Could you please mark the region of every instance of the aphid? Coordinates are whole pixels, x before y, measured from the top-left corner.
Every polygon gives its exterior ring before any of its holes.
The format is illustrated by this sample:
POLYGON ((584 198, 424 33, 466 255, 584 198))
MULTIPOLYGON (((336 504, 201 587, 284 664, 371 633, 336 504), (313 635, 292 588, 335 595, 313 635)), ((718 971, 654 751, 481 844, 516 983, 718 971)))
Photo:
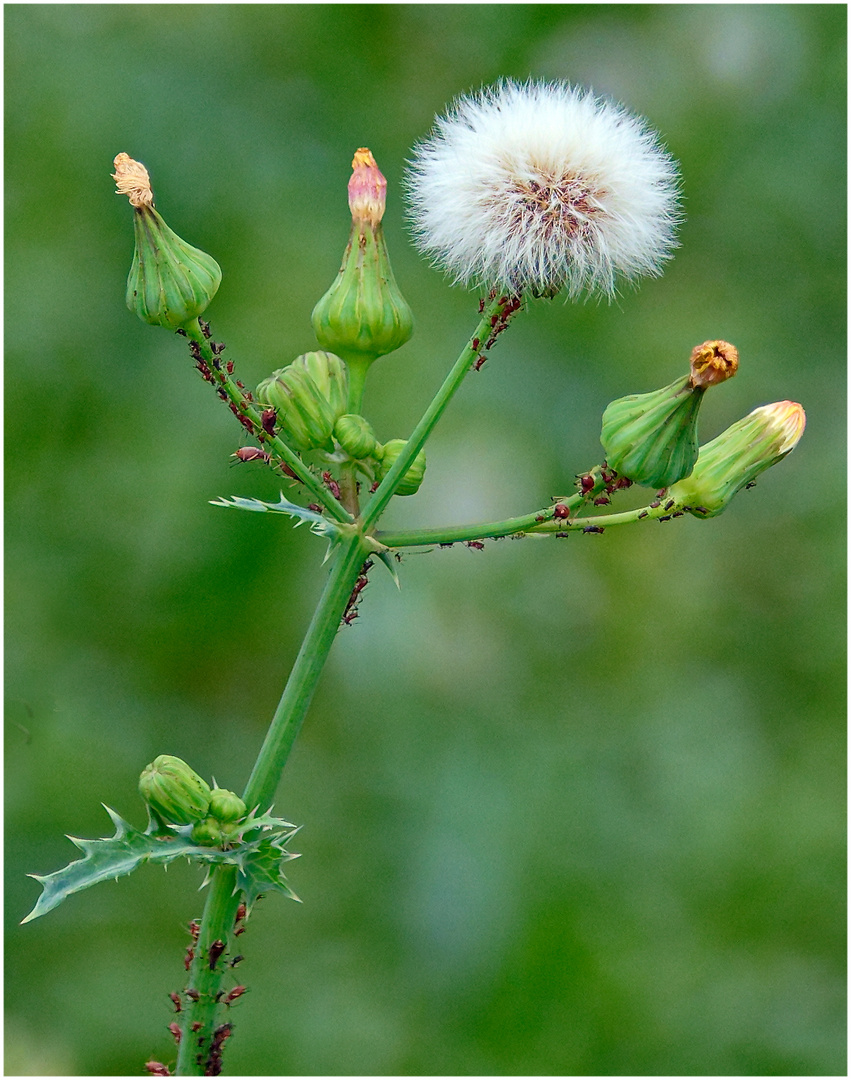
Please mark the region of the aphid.
POLYGON ((581 475, 578 477, 580 492, 584 497, 592 491, 595 486, 595 479, 590 473, 581 475))
POLYGON ((270 435, 274 435, 275 424, 277 418, 275 408, 266 408, 261 414, 261 424, 265 432, 270 435))
POLYGON ((217 961, 225 950, 225 944, 221 939, 217 939, 210 945, 208 954, 209 958, 209 966, 211 971, 215 969, 217 961))
POLYGON ((271 455, 258 447, 248 446, 242 446, 232 456, 237 458, 240 462, 246 462, 258 460, 262 460, 268 463, 271 459, 271 455))
POLYGON ((243 985, 239 985, 229 992, 224 999, 224 1005, 229 1006, 246 992, 247 987, 243 985))
POLYGON ((645 510, 643 510, 637 515, 639 519, 641 519, 647 516, 648 516, 649 511, 645 510))
POLYGON ((195 955, 194 948, 191 946, 186 948, 186 955, 184 959, 184 966, 186 971, 189 971, 193 960, 195 955))
POLYGON ((467 547, 479 551, 484 550, 484 542, 477 540, 470 540, 465 543, 467 547))
POLYGON ((145 1063, 145 1068, 150 1075, 163 1076, 170 1076, 171 1074, 167 1066, 162 1063, 154 1061, 149 1061, 145 1063))
POLYGON ((756 486, 756 480, 752 480, 745 485, 745 489, 748 490, 756 486))
POLYGON ((189 924, 188 929, 194 944, 197 944, 198 938, 200 931, 200 921, 194 918, 189 924))
POLYGON ((553 519, 558 520, 565 520, 569 518, 570 512, 569 508, 563 503, 557 503, 553 509, 553 519))
POLYGON ((175 992, 168 995, 175 1007, 175 1012, 179 1014, 182 1010, 182 1004, 180 996, 175 992))
POLYGON ((226 370, 228 375, 233 374, 234 368, 234 362, 231 360, 226 363, 226 370))
POLYGON ((200 997, 199 991, 191 988, 185 990, 186 996, 190 998, 192 1001, 197 1003, 200 997))
POLYGON ((341 497, 340 487, 329 471, 322 472, 322 480, 338 501, 341 497))
POLYGON ((478 372, 482 367, 486 361, 487 357, 483 355, 479 355, 473 365, 473 369, 478 372))
POLYGON ((666 510, 666 511, 671 509, 675 504, 675 500, 674 499, 670 499, 665 505, 664 509, 666 510))
POLYGON ((591 525, 583 528, 583 533, 596 533, 601 534, 605 531, 603 527, 595 526, 591 525))
POLYGON ((471 342, 471 347, 472 351, 477 352, 479 348, 480 341, 478 337, 474 337, 471 342))
POLYGON ((229 962, 229 966, 232 968, 236 967, 245 957, 242 955, 237 955, 229 962))
POLYGON ((607 495, 601 495, 593 500, 594 505, 609 505, 611 501, 607 495))
POLYGON ((168 1025, 168 1028, 177 1043, 179 1044, 181 1039, 182 1033, 180 1026, 175 1022, 173 1022, 168 1025))

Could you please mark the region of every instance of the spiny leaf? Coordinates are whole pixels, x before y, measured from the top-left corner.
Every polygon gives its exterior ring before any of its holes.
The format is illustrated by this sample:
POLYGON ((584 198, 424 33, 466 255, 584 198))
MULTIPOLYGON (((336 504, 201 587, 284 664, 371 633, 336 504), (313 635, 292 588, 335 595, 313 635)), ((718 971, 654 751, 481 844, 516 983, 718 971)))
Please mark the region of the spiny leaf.
POLYGON ((286 851, 273 839, 268 839, 255 850, 247 854, 238 872, 238 888, 244 892, 246 905, 249 911, 260 894, 277 891, 300 903, 299 898, 289 887, 281 868, 283 863, 299 856, 286 851))
POLYGON ((223 498, 211 501, 211 505, 261 512, 269 512, 282 513, 298 519, 296 527, 304 522, 310 523, 311 531, 328 538, 333 542, 339 539, 339 530, 335 524, 316 512, 288 501, 281 491, 279 502, 275 504, 252 498, 233 496, 230 500, 223 498))
POLYGON ((69 896, 101 882, 128 875, 144 863, 167 864, 179 858, 209 864, 238 865, 240 882, 244 881, 254 899, 261 892, 276 889, 289 893, 279 866, 295 856, 285 850, 284 844, 297 831, 296 827, 268 812, 259 816, 252 812, 241 829, 239 838, 226 848, 201 846, 191 840, 192 825, 164 830, 160 823, 150 818, 145 833, 135 829, 109 808, 105 807, 115 826, 115 835, 94 841, 68 837, 84 853, 84 857, 49 875, 30 875, 41 884, 43 891, 33 909, 21 922, 29 922, 53 909, 69 896), (262 856, 255 867, 253 861, 258 854, 262 856))

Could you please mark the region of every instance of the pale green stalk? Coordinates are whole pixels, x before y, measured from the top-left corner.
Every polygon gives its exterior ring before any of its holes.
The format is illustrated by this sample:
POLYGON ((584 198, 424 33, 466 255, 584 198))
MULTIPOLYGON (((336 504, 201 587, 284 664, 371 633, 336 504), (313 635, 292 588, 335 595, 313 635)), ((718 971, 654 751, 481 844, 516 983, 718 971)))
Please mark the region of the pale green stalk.
POLYGON ((411 465, 464 379, 479 354, 484 352, 486 344, 492 333, 494 317, 499 318, 510 299, 503 296, 486 303, 479 324, 400 454, 365 507, 361 520, 363 529, 367 531, 374 527, 411 465), (478 346, 474 347, 474 341, 479 342, 478 346))

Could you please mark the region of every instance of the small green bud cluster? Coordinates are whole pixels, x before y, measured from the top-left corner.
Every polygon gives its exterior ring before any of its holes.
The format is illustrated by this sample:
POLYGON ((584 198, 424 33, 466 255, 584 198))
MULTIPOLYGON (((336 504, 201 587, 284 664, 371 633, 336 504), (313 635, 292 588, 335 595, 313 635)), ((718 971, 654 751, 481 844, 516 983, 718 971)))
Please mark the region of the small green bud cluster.
POLYGON ((174 826, 192 825, 191 838, 195 843, 208 846, 222 845, 236 838, 248 811, 242 799, 233 792, 216 787, 212 788, 183 760, 171 755, 160 755, 142 772, 139 782, 140 794, 151 810, 164 824, 174 826))
POLYGON ((703 396, 707 388, 734 376, 738 366, 738 353, 731 344, 721 341, 707 341, 693 350, 690 364, 691 372, 662 389, 645 394, 628 396, 610 403, 603 415, 601 440, 609 467, 636 483, 657 488, 666 488, 690 474, 698 458, 697 419, 703 396))
POLYGON ((226 844, 238 836, 242 822, 248 811, 242 799, 234 793, 225 789, 214 788, 211 793, 210 805, 206 817, 196 823, 192 830, 191 837, 197 844, 205 846, 217 846, 226 844))
POLYGON ((134 210, 134 256, 127 284, 126 305, 145 322, 174 330, 191 322, 204 312, 218 289, 223 275, 218 263, 208 254, 188 244, 169 228, 154 206, 149 176, 144 166, 123 152, 114 159, 116 185, 118 193, 127 195, 134 210))
POLYGON ((340 357, 330 352, 315 351, 301 355, 289 365, 275 372, 257 387, 256 396, 259 401, 274 408, 285 440, 296 450, 305 451, 320 449, 330 453, 334 448, 332 436, 338 419, 345 413, 348 391, 348 379, 346 367, 340 357))

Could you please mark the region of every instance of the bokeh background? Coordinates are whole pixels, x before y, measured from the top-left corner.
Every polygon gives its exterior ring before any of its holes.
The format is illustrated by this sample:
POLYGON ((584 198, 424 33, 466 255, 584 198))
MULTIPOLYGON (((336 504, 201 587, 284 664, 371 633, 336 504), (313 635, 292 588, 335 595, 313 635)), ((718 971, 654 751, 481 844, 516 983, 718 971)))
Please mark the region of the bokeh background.
POLYGON ((844 1074, 844 833, 845 7, 825 5, 8 5, 6 6, 6 816, 7 1074, 134 1074, 146 1059, 173 1060, 168 993, 182 985, 186 922, 202 908, 196 867, 151 868, 73 898, 41 921, 18 927, 39 892, 25 872, 51 872, 76 854, 63 835, 102 836, 109 828, 101 800, 141 825, 136 776, 161 751, 178 754, 226 787, 243 786, 324 577, 321 543, 286 520, 214 509, 208 500, 233 493, 274 498, 279 485, 261 465, 232 467, 240 430, 195 372, 180 341, 136 320, 123 305, 132 248, 131 212, 110 181, 113 155, 124 150, 146 162, 166 221, 221 262, 225 281, 208 315, 248 386, 313 346, 309 310, 334 277, 348 232, 345 185, 354 148, 371 146, 390 183, 386 227, 397 277, 419 319, 414 340, 373 368, 365 405, 381 439, 408 434, 474 324, 477 297, 451 287, 410 248, 400 190, 406 155, 453 96, 506 75, 587 83, 647 116, 683 167, 683 246, 665 276, 608 304, 535 303, 466 385, 430 443, 428 479, 417 498, 397 500, 387 525, 437 524, 511 516, 544 504, 599 458, 599 415, 611 398, 657 388, 681 374, 693 344, 721 336, 741 349, 740 376, 708 397, 701 420, 704 441, 759 404, 788 398, 804 403, 810 423, 800 448, 716 521, 682 520, 560 541, 527 540, 405 556, 401 592, 376 568, 356 624, 342 633, 279 792, 278 811, 302 827, 290 879, 303 904, 267 898, 250 923, 226 1071, 239 1074, 844 1074))

